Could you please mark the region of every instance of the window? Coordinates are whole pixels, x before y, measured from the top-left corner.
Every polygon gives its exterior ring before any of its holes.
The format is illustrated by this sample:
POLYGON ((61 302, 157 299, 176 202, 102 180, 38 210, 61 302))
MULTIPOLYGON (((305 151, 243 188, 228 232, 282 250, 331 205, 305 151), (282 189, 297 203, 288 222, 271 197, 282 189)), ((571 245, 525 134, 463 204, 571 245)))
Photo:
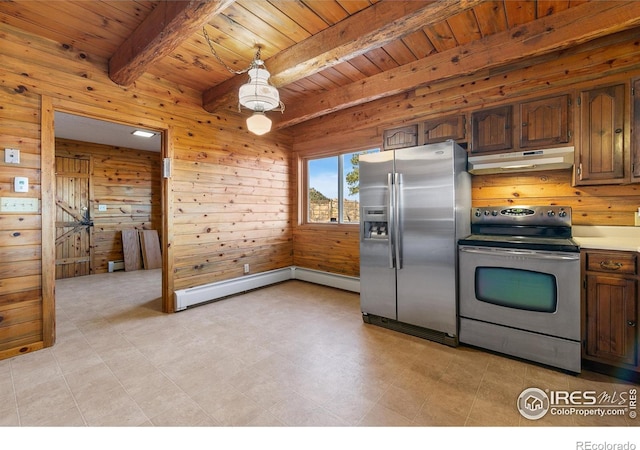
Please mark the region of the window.
POLYGON ((332 223, 355 224, 359 223, 359 183, 358 160, 360 154, 378 152, 378 148, 364 151, 343 154, 306 160, 307 190, 306 189, 307 223, 332 223))

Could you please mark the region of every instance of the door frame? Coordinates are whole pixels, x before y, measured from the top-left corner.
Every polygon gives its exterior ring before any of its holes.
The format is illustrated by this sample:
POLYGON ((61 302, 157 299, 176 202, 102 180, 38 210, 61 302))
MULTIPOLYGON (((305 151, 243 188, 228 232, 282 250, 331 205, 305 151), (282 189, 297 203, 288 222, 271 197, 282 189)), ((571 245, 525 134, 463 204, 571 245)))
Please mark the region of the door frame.
MULTIPOLYGON (((159 158, 171 161, 173 157, 172 128, 165 123, 145 117, 135 122, 122 121, 120 113, 49 96, 41 95, 41 169, 42 265, 43 331, 43 346, 48 347, 55 343, 55 209, 55 133, 54 116, 57 111, 130 126, 140 126, 161 133, 161 148, 159 158)), ((170 245, 173 233, 173 209, 169 200, 169 194, 173 188, 171 175, 161 174, 161 188, 162 284, 162 311, 166 313, 174 312, 173 292, 174 280, 170 275, 173 269, 173 250, 170 245)))

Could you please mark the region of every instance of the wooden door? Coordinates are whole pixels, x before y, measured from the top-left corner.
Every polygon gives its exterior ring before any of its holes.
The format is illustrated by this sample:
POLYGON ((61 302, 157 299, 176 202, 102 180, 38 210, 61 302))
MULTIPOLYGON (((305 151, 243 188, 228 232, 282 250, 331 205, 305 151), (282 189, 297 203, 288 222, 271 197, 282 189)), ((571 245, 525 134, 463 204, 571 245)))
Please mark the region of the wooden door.
POLYGON ((519 144, 521 148, 535 147, 546 147, 569 142, 569 117, 568 113, 569 105, 569 95, 563 95, 557 97, 527 102, 520 104, 520 118, 521 122, 520 131, 520 142, 519 144))
POLYGON ((450 139, 452 139, 458 142, 462 142, 466 140, 465 125, 466 127, 466 120, 464 115, 458 115, 452 116, 429 120, 424 122, 424 144, 441 142, 450 139))
POLYGON ((383 131, 383 150, 390 150, 415 146, 418 145, 418 128, 417 124, 407 126, 383 131))
POLYGON ((91 263, 91 240, 92 222, 90 216, 90 160, 71 157, 56 156, 56 279, 76 277, 90 274, 92 270, 91 263))
POLYGON ((580 119, 581 140, 579 148, 580 154, 580 161, 578 169, 579 184, 600 183, 613 183, 622 181, 625 177, 624 164, 624 139, 625 85, 622 84, 580 92, 580 119))
POLYGON ((478 111, 472 113, 471 125, 472 129, 472 145, 471 152, 475 153, 512 150, 513 146, 513 134, 512 123, 513 109, 511 105, 501 107, 478 111))
POLYGON ((632 279, 595 274, 587 276, 586 313, 586 356, 597 361, 609 364, 625 364, 637 367, 637 313, 636 282, 632 279))
POLYGON ((632 134, 633 139, 632 144, 632 182, 640 182, 640 79, 633 80, 633 103, 632 134))

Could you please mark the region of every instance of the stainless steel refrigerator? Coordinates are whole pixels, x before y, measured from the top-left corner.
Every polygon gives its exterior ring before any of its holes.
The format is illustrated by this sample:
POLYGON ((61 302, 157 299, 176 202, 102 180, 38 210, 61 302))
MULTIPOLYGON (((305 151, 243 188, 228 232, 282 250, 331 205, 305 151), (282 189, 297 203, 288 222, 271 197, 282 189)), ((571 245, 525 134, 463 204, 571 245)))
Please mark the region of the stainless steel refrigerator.
POLYGON ((363 321, 454 346, 458 344, 457 293, 457 240, 470 234, 471 183, 467 168, 467 152, 453 141, 362 155, 359 159, 359 177, 361 214, 360 245, 360 290, 361 308, 363 321))

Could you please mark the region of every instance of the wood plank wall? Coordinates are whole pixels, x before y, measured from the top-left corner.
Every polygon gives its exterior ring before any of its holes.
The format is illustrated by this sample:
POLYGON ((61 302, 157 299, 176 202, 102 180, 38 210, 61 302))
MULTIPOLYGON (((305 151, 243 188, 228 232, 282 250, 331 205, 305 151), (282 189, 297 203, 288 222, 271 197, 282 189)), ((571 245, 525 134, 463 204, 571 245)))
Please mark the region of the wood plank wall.
POLYGON ((92 239, 93 252, 91 265, 93 273, 108 273, 108 261, 123 260, 121 231, 127 229, 154 229, 160 232, 162 227, 161 206, 161 153, 116 147, 101 144, 82 142, 65 139, 56 139, 56 155, 80 158, 92 159, 90 179, 92 196, 89 200, 90 215, 94 223, 92 239), (107 211, 102 212, 97 209, 99 204, 106 205, 107 211))
POLYGON ((173 244, 175 248, 174 288, 179 289, 221 280, 242 276, 244 264, 249 264, 251 274, 292 265, 291 205, 290 188, 290 148, 278 144, 277 134, 262 138, 268 145, 257 145, 251 137, 232 137, 212 130, 200 129, 200 134, 181 139, 181 144, 185 146, 176 160, 172 197, 174 212, 173 244), (201 142, 211 135, 213 146, 204 149, 201 142))
MULTIPOLYGON (((456 79, 421 87, 412 92, 376 101, 323 117, 293 127, 295 158, 324 153, 329 149, 344 152, 381 146, 383 130, 438 117, 455 114, 469 115, 471 111, 555 94, 570 93, 574 99, 579 90, 612 83, 625 82, 640 75, 640 44, 637 29, 614 35, 530 61, 519 62, 507 68, 481 72, 463 79, 456 79)), ((640 205, 640 184, 572 187, 570 170, 513 175, 486 175, 473 177, 472 202, 474 206, 513 204, 543 205, 548 204, 563 204, 571 206, 575 211, 572 222, 577 225, 633 225, 633 213, 640 205)), ((319 234, 316 225, 304 225, 299 214, 294 229, 294 263, 330 271, 358 276, 359 237, 357 227, 327 225, 319 234), (334 254, 338 245, 342 254, 354 257, 336 261, 334 254), (331 269, 328 261, 335 261, 331 269)), ((298 182, 296 196, 300 196, 304 190, 302 184, 298 182)))
POLYGON ((640 206, 640 184, 587 186, 571 186, 571 172, 566 170, 555 171, 541 172, 516 175, 492 175, 474 176, 472 180, 472 190, 473 206, 518 205, 563 205, 572 207, 572 223, 576 225, 601 225, 634 226, 633 212, 640 206))
MULTIPOLYGON (((43 344, 41 258, 41 215, 39 211, 34 213, 0 213, 0 315, 3 319, 0 323, 0 358, 13 356, 21 352, 26 352, 42 348, 43 344)), ((20 88, 10 89, 0 85, 0 147, 2 154, 0 161, 0 197, 33 198, 41 199, 40 173, 40 97, 20 88), (30 192, 26 193, 13 193, 13 179, 17 176, 29 177, 30 192), (15 148, 20 150, 20 164, 4 164, 4 148, 15 148)))
MULTIPOLYGON (((162 180, 163 202, 163 230, 167 244, 162 250, 167 259, 163 287, 165 312, 173 312, 173 291, 242 275, 245 262, 256 272, 289 266, 292 262, 291 209, 291 160, 292 138, 288 131, 274 131, 261 138, 246 132, 245 115, 235 111, 236 104, 213 116, 202 109, 200 93, 184 87, 170 84, 147 73, 128 89, 117 86, 107 76, 108 61, 95 55, 88 55, 70 43, 58 43, 32 35, 0 22, 0 147, 19 147, 22 152, 22 163, 17 167, 8 167, 0 161, 0 194, 5 197, 14 176, 30 176, 33 194, 39 196, 39 174, 41 155, 40 105, 43 98, 56 110, 124 123, 139 125, 162 132, 166 138, 163 156, 173 159, 172 178, 162 180)), ((42 226, 40 214, 0 215, 0 304, 12 307, 21 302, 42 303, 41 244, 42 226)), ((36 327, 24 327, 22 332, 0 333, 0 359, 43 347, 41 324, 36 327)), ((109 193, 110 198, 118 198, 119 194, 109 193)))

